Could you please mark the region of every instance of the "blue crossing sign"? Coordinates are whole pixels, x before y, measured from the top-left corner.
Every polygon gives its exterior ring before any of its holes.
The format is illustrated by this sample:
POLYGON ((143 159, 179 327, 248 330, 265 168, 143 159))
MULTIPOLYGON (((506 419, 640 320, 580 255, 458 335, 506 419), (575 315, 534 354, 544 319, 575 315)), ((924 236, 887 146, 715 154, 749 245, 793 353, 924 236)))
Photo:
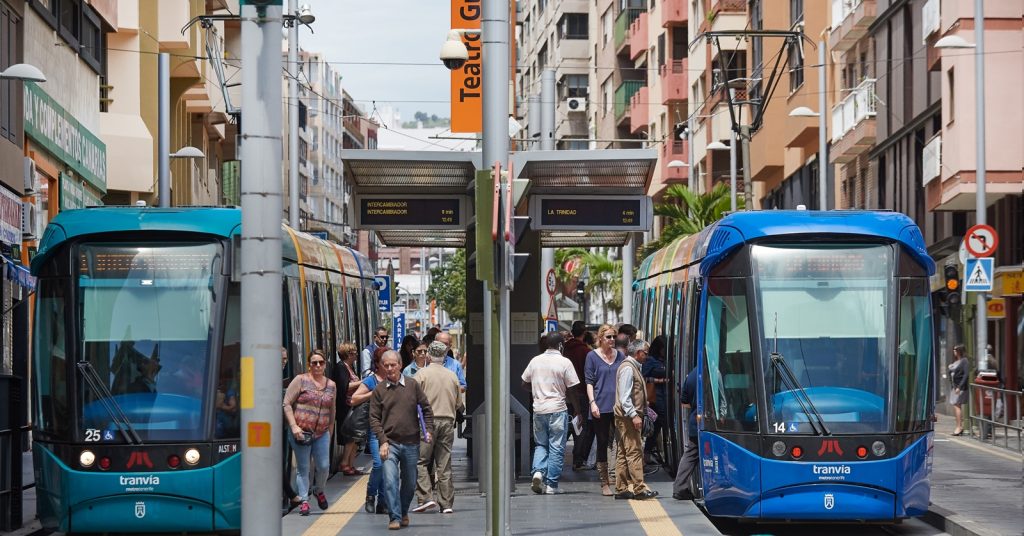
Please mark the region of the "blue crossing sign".
POLYGON ((991 292, 993 289, 994 267, 994 261, 993 257, 975 258, 971 257, 966 260, 965 268, 964 290, 970 292, 991 292))
POLYGON ((391 287, 391 277, 387 275, 375 275, 374 278, 377 284, 378 290, 378 298, 379 312, 388 313, 392 312, 392 303, 391 298, 392 294, 391 287))

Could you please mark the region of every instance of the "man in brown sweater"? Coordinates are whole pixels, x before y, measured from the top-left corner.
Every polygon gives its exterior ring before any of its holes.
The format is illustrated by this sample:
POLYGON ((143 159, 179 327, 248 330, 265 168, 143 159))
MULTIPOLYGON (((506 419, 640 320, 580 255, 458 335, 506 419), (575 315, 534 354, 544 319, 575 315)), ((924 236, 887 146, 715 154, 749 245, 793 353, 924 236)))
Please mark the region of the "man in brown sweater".
POLYGON ((408 512, 415 492, 421 433, 426 443, 430 443, 433 435, 433 416, 430 404, 424 392, 416 380, 403 376, 401 372, 401 357, 394 350, 384 353, 380 362, 384 372, 385 380, 377 385, 371 397, 369 419, 371 432, 378 438, 380 457, 383 463, 383 480, 384 492, 389 512, 389 530, 396 530, 409 524, 408 512))
POLYGON ((451 457, 456 413, 463 408, 459 379, 456 373, 444 367, 448 346, 444 343, 436 340, 428 346, 429 366, 419 369, 415 378, 425 393, 431 406, 434 420, 434 435, 432 443, 424 442, 420 445, 418 468, 417 491, 418 506, 413 508, 413 512, 425 512, 438 508, 445 514, 453 514, 454 490, 452 479, 451 457), (437 503, 432 499, 432 483, 435 477, 438 497, 437 503))

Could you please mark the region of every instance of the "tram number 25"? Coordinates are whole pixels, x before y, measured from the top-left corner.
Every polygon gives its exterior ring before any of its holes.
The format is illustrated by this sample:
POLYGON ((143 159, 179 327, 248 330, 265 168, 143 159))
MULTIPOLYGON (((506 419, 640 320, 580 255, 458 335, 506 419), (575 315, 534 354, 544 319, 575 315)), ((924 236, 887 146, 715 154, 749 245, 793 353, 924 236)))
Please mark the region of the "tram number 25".
POLYGON ((101 435, 99 429, 94 429, 90 428, 85 430, 85 439, 84 437, 85 442, 96 442, 100 441, 101 435))

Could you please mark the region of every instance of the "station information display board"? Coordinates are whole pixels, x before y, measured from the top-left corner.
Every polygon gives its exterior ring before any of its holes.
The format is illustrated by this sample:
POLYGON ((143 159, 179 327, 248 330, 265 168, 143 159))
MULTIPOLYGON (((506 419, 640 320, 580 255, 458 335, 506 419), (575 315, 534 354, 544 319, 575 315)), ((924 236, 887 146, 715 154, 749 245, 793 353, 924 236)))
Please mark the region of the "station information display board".
POLYGON ((642 195, 569 196, 561 195, 538 195, 530 198, 531 227, 536 230, 614 231, 631 231, 640 232, 650 230, 653 217, 653 205, 649 197, 642 195))
POLYGON ((416 230, 445 229, 464 229, 466 225, 466 217, 468 197, 463 195, 424 195, 364 194, 355 196, 355 227, 359 229, 380 230, 412 229, 416 230))

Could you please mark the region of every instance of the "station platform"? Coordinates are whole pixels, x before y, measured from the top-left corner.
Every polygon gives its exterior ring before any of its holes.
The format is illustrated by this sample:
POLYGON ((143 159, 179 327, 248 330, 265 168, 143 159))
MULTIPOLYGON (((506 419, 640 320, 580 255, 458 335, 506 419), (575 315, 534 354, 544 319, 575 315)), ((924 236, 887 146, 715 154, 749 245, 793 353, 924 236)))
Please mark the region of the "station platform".
MULTIPOLYGON (((671 499, 671 477, 663 469, 647 477, 648 484, 660 494, 655 501, 625 501, 601 496, 595 471, 572 471, 569 459, 560 486, 566 493, 554 496, 532 494, 528 481, 520 481, 511 499, 511 533, 518 535, 580 534, 589 536, 674 535, 812 535, 849 536, 871 534, 913 536, 942 534, 984 536, 1024 534, 1024 504, 1021 493, 1024 474, 1024 456, 964 436, 953 437, 953 417, 939 415, 936 429, 932 478, 932 506, 927 516, 894 526, 828 525, 743 525, 711 522, 693 502, 671 499)), ((326 491, 331 505, 321 512, 314 503, 311 516, 303 517, 295 509, 282 518, 283 535, 387 534, 387 516, 365 513, 363 506, 368 475, 347 477, 339 473, 329 480, 326 491)), ((411 525, 396 533, 411 535, 483 535, 485 526, 485 499, 479 492, 477 481, 468 480, 469 463, 464 440, 456 440, 453 459, 456 496, 453 514, 410 514, 411 525)), ((39 536, 53 534, 41 529, 37 521, 27 519, 24 528, 11 532, 0 532, 4 536, 39 536)), ((35 514, 35 490, 29 487, 24 496, 26 519, 35 514)), ((31 458, 26 453, 25 482, 31 482, 31 458)), ((369 467, 368 457, 361 454, 357 465, 369 467)))

